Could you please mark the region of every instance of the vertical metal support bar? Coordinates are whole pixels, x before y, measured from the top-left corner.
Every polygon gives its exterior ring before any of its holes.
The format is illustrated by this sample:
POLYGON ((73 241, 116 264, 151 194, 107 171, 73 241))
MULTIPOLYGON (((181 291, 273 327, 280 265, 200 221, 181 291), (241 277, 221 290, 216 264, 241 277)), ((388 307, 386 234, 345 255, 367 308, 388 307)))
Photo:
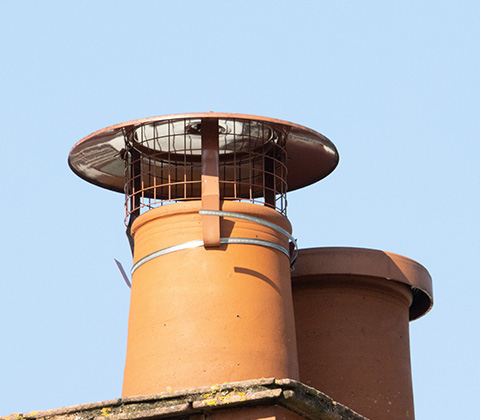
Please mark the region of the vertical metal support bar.
POLYGON ((128 153, 125 160, 127 169, 126 174, 126 186, 125 190, 128 201, 127 211, 129 218, 129 224, 131 224, 136 217, 140 215, 141 199, 139 194, 142 189, 141 158, 141 153, 135 149, 135 144, 138 140, 134 126, 128 126, 123 129, 124 133, 125 149, 128 153))
POLYGON ((125 189, 128 202, 126 205, 127 207, 128 221, 126 233, 130 245, 132 256, 134 252, 134 241, 131 232, 131 227, 133 222, 140 214, 141 199, 139 193, 142 187, 141 178, 141 153, 134 148, 134 141, 136 138, 136 134, 133 126, 124 127, 125 148, 128 153, 126 156, 126 163, 127 167, 126 176, 127 176, 125 189))
POLYGON ((133 183, 132 199, 131 206, 132 214, 131 212, 131 217, 133 220, 140 215, 141 199, 142 182, 141 165, 141 153, 134 148, 130 150, 132 162, 131 166, 132 170, 131 175, 133 183))
MULTIPOLYGON (((205 119, 201 121, 202 160, 202 209, 207 210, 220 210, 219 170, 219 148, 218 119, 205 119)), ((220 247, 220 216, 202 216, 204 247, 220 247)))
POLYGON ((270 207, 275 208, 275 161, 274 157, 276 151, 272 150, 264 155, 264 180, 265 184, 264 187, 265 195, 264 199, 265 201, 265 205, 270 207))

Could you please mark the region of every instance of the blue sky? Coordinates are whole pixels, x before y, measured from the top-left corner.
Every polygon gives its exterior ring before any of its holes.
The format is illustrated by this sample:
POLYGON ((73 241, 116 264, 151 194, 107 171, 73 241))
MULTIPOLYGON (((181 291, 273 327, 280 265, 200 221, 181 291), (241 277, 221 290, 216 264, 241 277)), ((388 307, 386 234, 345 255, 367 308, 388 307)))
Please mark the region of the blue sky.
POLYGON ((288 215, 301 248, 324 246, 346 246, 375 248, 402 254, 423 264, 433 276, 435 306, 427 316, 411 323, 411 346, 417 419, 446 419, 458 415, 458 404, 477 401, 480 345, 478 295, 480 291, 478 266, 480 125, 479 40, 480 3, 473 1, 243 1, 48 1, 4 2, 0 7, 2 165, 2 271, 0 363, 0 415, 65 406, 120 397, 125 354, 129 293, 112 259, 131 265, 128 243, 124 235, 122 195, 100 189, 77 178, 67 166, 68 151, 79 139, 107 125, 149 116, 197 111, 238 112, 289 120, 312 128, 331 138, 340 152, 340 165, 327 179, 289 195, 288 215))

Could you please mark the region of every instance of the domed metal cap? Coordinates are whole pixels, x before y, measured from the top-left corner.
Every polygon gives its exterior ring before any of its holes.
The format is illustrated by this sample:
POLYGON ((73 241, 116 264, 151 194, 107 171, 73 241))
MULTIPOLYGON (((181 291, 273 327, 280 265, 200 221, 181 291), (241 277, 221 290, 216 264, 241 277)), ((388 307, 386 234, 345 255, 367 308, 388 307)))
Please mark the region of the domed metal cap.
MULTIPOLYGON (((218 120, 218 132, 220 144, 220 161, 235 153, 239 158, 237 164, 242 165, 241 153, 245 152, 247 148, 257 148, 266 142, 280 141, 286 152, 286 167, 288 192, 321 180, 333 171, 338 164, 339 154, 332 142, 320 133, 305 127, 288 122, 270 118, 238 114, 208 112, 204 113, 181 114, 140 119, 111 126, 93 133, 79 141, 71 150, 68 161, 71 168, 76 174, 85 180, 101 187, 119 192, 124 192, 126 179, 125 170, 125 152, 128 135, 132 140, 141 131, 150 136, 148 140, 138 143, 140 147, 135 147, 140 154, 148 156, 152 151, 168 148, 168 160, 162 162, 162 171, 170 164, 170 169, 178 166, 179 161, 201 159, 200 121, 211 120, 218 120), (184 144, 188 143, 188 154, 180 143, 184 144)), ((252 164, 246 158, 244 165, 252 164)), ((169 177, 174 171, 170 170, 169 177)))

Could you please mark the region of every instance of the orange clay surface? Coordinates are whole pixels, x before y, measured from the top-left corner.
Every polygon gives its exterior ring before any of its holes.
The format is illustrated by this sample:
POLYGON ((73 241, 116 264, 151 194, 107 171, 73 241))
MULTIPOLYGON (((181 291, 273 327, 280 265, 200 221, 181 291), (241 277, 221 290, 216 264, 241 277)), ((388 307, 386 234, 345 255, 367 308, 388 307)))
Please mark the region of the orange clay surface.
MULTIPOLYGON (((232 244, 208 249, 198 247, 175 252, 150 260, 133 273, 126 362, 124 375, 123 396, 140 395, 264 377, 299 379, 298 370, 289 263, 288 257, 278 250, 256 245, 232 244)), ((202 202, 195 201, 169 205, 151 210, 138 217, 131 228, 135 243, 134 263, 151 253, 167 247, 203 238, 202 218, 199 214, 202 202)), ((257 238, 275 242, 288 249, 288 239, 270 228, 248 221, 221 217, 221 237, 257 238)), ((276 211, 263 206, 237 202, 224 202, 221 209, 250 215, 270 221, 291 232, 291 226, 287 219, 276 211)))
POLYGON ((412 303, 412 293, 407 283, 432 283, 429 274, 422 266, 404 257, 379 251, 350 248, 316 248, 300 250, 292 280, 300 374, 300 381, 316 388, 368 418, 382 420, 414 419, 409 340, 409 309, 412 303))

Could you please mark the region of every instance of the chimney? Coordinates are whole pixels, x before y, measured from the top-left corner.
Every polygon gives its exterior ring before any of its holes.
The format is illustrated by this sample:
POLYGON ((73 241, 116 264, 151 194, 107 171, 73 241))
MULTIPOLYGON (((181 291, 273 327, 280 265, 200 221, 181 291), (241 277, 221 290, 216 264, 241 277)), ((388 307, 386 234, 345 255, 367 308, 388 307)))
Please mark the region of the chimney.
POLYGON ((433 306, 431 277, 426 269, 414 261, 399 255, 370 249, 346 248, 314 248, 300 250, 292 279, 300 375, 302 382, 319 390, 372 420, 394 420, 414 417, 409 341, 409 322, 422 316, 433 306))
POLYGON ((80 177, 103 188, 125 193, 127 234, 132 248, 133 263, 126 363, 124 372, 123 397, 155 393, 265 377, 299 379, 291 285, 290 268, 296 254, 296 246, 286 214, 286 193, 317 181, 328 175, 337 166, 338 154, 333 144, 319 133, 298 125, 269 118, 211 112, 148 118, 120 124, 95 132, 74 145, 69 157, 70 168, 80 177))
MULTIPOLYGON (((408 322, 420 317, 433 306, 431 279, 425 268, 408 258, 380 251, 350 248, 297 249, 286 213, 286 193, 314 183, 330 174, 339 162, 336 148, 326 137, 304 126, 264 117, 209 112, 156 117, 121 123, 93 133, 76 144, 70 152, 69 165, 76 174, 95 185, 125 194, 125 226, 133 257, 130 312, 122 404, 135 403, 136 397, 170 391, 206 399, 181 406, 193 417, 211 408, 203 387, 212 387, 213 404, 224 404, 223 393, 239 392, 239 382, 250 398, 270 398, 273 418, 318 418, 323 414, 344 419, 364 418, 328 398, 324 393, 373 420, 389 420, 414 417, 408 322), (280 381, 258 378, 285 378, 280 381)), ((247 415, 248 410, 232 417, 241 420, 265 417, 263 410, 247 415)), ((231 418, 220 409, 219 418, 231 418)), ((237 402, 248 405, 239 393, 237 402)))

